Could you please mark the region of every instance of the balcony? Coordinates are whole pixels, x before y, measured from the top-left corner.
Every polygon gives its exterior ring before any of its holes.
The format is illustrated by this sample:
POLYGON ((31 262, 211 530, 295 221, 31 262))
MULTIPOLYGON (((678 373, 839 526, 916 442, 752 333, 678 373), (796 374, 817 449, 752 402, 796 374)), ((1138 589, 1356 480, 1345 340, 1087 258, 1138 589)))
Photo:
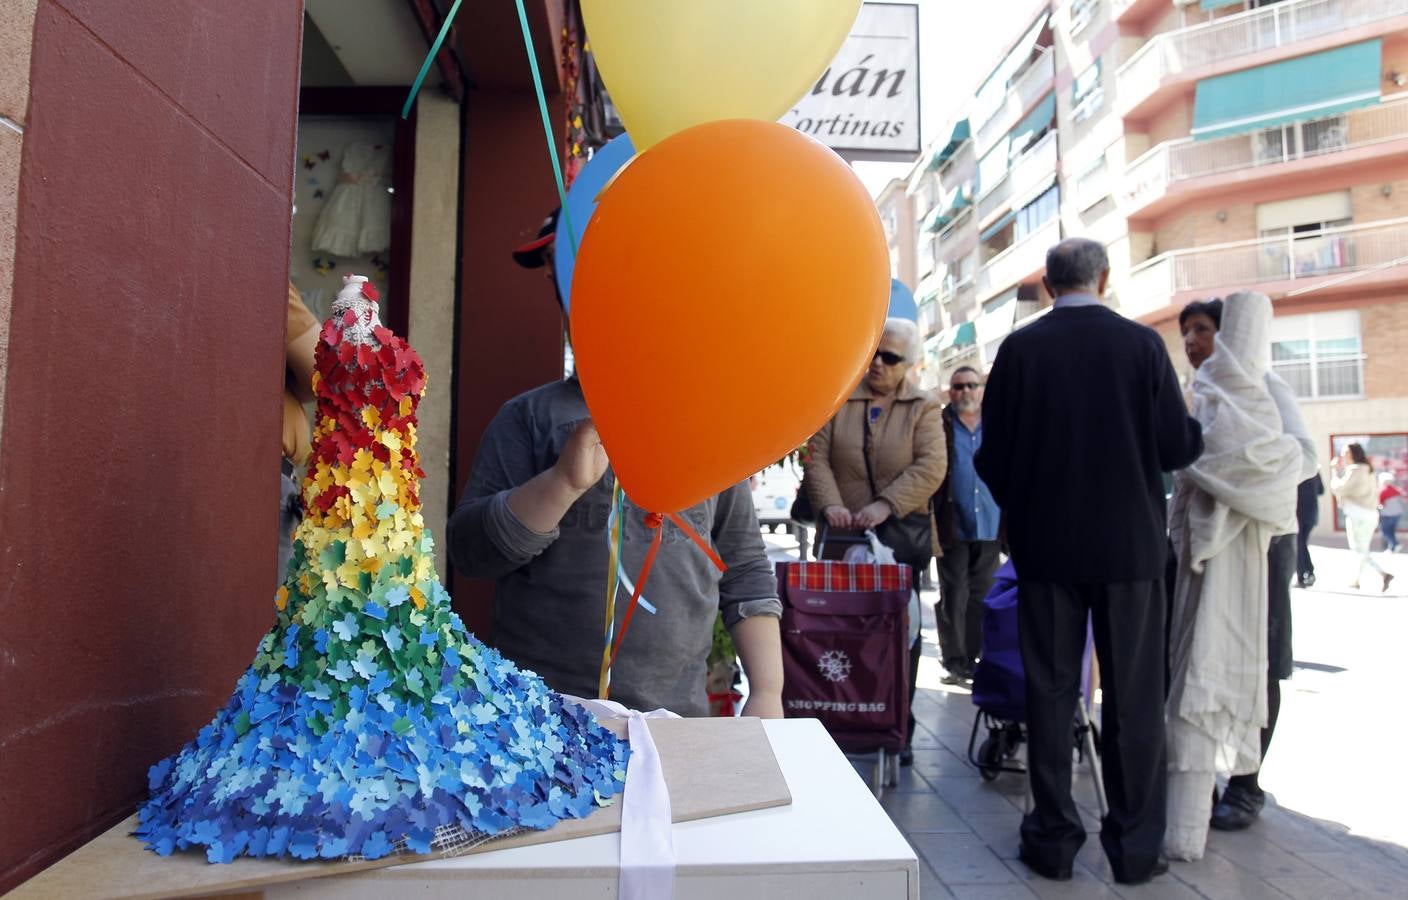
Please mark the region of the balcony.
POLYGON ((1056 173, 1057 159, 1056 131, 1052 130, 1026 151, 1013 162, 1007 176, 978 200, 978 221, 985 224, 992 214, 1005 209, 1010 205, 1019 206, 1031 199, 1033 193, 1044 189, 1056 173))
POLYGON ((1408 217, 1294 235, 1171 251, 1132 268, 1126 290, 1120 292, 1122 314, 1157 321, 1192 299, 1226 294, 1236 290, 1257 290, 1274 298, 1314 290, 1328 293, 1361 290, 1408 283, 1408 217))
MULTIPOLYGON (((1155 36, 1130 58, 1118 71, 1118 109, 1121 116, 1129 117, 1171 85, 1248 67, 1247 57, 1323 37, 1327 47, 1369 37, 1401 27, 1367 28, 1362 35, 1346 38, 1345 31, 1408 15, 1408 0, 1287 0, 1283 2, 1155 36)), ((1313 47, 1295 47, 1295 53, 1308 52, 1313 47)))
POLYGON ((1216 193, 1232 186, 1245 187, 1258 180, 1286 178, 1350 167, 1364 162, 1400 158, 1408 151, 1408 94, 1375 106, 1249 133, 1201 141, 1186 139, 1160 144, 1127 166, 1120 192, 1121 210, 1129 217, 1149 217, 1193 196, 1216 193))
POLYGON ((980 157, 1019 122, 1024 114, 1053 87, 1055 76, 1054 51, 1048 48, 1024 70, 1014 77, 996 110, 978 129, 974 139, 975 153, 980 157))
POLYGON ((1044 271, 1046 250, 1060 240, 1060 220, 1058 215, 1033 232, 988 260, 978 273, 976 298, 980 303, 1015 285, 1027 282, 1044 271))

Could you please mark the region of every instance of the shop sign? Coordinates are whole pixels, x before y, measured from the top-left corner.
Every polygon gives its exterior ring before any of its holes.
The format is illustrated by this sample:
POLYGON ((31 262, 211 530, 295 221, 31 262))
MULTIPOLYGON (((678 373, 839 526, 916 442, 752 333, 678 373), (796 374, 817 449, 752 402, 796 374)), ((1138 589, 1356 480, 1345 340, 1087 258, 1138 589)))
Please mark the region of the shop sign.
POLYGON ((838 54, 813 87, 780 121, 812 136, 851 160, 913 160, 920 152, 920 91, 918 57, 918 7, 914 3, 867 2, 863 5, 850 34, 838 54))

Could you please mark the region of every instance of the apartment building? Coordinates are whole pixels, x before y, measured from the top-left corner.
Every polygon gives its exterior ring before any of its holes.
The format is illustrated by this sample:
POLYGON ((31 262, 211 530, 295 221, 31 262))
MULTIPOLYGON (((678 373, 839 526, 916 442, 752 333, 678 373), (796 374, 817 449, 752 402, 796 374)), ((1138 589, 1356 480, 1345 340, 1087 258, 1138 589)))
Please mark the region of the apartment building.
MULTIPOLYGON (((1378 464, 1408 484, 1408 45, 1408 0, 1188 0, 1054 0, 1013 25, 1013 39, 963 114, 914 166, 908 184, 917 215, 916 273, 920 292, 943 312, 925 343, 938 383, 963 362, 988 367, 1004 335, 1050 305, 1039 285, 1045 248, 1061 237, 1083 234, 1111 248, 1113 307, 1159 330, 1180 373, 1187 374, 1175 317, 1185 303, 1251 288, 1273 297, 1272 366, 1295 387, 1323 460, 1350 438, 1366 441, 1378 464)), ((1328 500, 1321 521, 1333 522, 1328 500)))

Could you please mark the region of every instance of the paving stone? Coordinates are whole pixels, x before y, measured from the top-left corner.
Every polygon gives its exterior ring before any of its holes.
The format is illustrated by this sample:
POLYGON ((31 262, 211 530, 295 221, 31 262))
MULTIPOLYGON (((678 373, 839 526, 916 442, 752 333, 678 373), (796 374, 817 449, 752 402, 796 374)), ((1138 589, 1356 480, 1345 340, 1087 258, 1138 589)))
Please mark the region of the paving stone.
POLYGON ((1067 881, 1056 881, 1045 878, 1033 872, 1018 860, 1007 860, 1008 867, 1036 896, 1053 900, 1087 900, 1111 900, 1118 897, 1107 885, 1103 884, 1090 872, 1079 867, 1073 868, 1073 877, 1067 881))
POLYGON ((976 835, 969 834, 912 834, 909 839, 912 845, 927 861, 944 885, 951 890, 957 885, 980 884, 1010 884, 1018 880, 1007 867, 976 835))
POLYGON ((1362 853, 1336 852, 1332 853, 1300 853, 1300 858, 1322 872, 1358 889, 1364 896, 1390 896, 1398 898, 1408 897, 1408 873, 1397 867, 1362 853))
POLYGON ((928 833, 947 833, 970 834, 971 830, 964 820, 936 794, 892 793, 887 792, 880 803, 897 827, 912 840, 918 835, 928 833))
POLYGON ((1208 852, 1202 860, 1194 862, 1174 862, 1171 867, 1171 873, 1179 880, 1189 885, 1209 900, 1284 900, 1285 895, 1264 881, 1254 873, 1213 852, 1208 852))

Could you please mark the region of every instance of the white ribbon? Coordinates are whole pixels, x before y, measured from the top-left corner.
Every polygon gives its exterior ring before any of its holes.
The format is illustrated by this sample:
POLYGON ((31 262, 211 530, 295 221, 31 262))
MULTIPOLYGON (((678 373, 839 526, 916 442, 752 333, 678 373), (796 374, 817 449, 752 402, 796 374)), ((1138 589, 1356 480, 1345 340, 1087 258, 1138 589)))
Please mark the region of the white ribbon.
POLYGON ((564 700, 581 705, 600 720, 625 718, 631 752, 622 799, 621 821, 619 897, 623 900, 672 900, 674 893, 675 854, 672 837, 672 808, 658 752, 646 723, 646 719, 681 718, 676 714, 661 708, 645 714, 628 708, 617 702, 587 699, 563 694, 564 700))

